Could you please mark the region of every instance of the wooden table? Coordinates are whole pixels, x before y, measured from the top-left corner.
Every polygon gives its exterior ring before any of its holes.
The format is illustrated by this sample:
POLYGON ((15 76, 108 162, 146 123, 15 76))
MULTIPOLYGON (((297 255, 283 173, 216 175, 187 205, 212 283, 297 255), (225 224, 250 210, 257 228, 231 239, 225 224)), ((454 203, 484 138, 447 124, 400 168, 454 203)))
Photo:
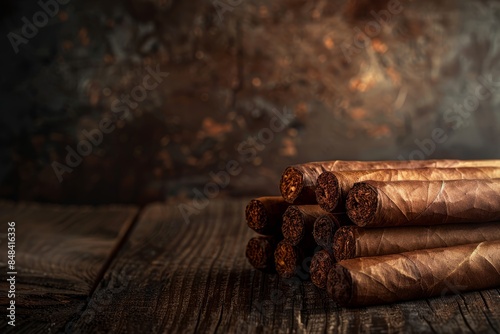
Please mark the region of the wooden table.
MULTIPOLYGON (((43 332, 107 333, 112 332, 148 333, 203 332, 238 333, 243 332, 425 332, 500 332, 500 291, 495 289, 458 295, 369 308, 347 309, 339 307, 309 282, 282 279, 253 270, 245 259, 244 248, 252 233, 243 221, 243 210, 247 200, 213 200, 205 209, 185 222, 176 204, 152 204, 141 210, 133 206, 86 207, 8 203, 0 203, 0 233, 2 248, 0 255, 2 278, 6 275, 7 250, 6 246, 7 222, 16 221, 16 332, 36 333, 43 332)), ((6 279, 2 279, 0 301, 3 314, 0 329, 2 333, 15 331, 7 324, 5 313, 8 304, 6 279)))

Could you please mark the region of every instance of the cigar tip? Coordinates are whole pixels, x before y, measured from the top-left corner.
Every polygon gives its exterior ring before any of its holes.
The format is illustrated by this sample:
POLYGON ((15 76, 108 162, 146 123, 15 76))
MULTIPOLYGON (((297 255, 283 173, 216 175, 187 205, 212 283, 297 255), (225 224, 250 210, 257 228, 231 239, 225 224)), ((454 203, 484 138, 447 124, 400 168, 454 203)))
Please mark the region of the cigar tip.
POLYGON ((288 207, 283 216, 282 228, 282 232, 285 239, 290 243, 295 246, 303 239, 305 232, 304 222, 300 210, 295 206, 288 207))
POLYGON ((330 254, 326 250, 322 250, 315 253, 311 261, 310 269, 311 279, 314 285, 321 289, 325 289, 327 284, 327 276, 333 264, 333 260, 330 254))
POLYGON ((342 306, 348 306, 350 303, 353 295, 352 284, 352 278, 348 270, 340 264, 334 264, 331 268, 328 273, 327 280, 327 295, 335 301, 342 306))
POLYGON ((274 263, 273 244, 271 238, 265 237, 254 237, 249 240, 246 249, 246 256, 250 264, 257 269, 266 271, 274 269, 274 263))
POLYGON ((332 248, 332 243, 334 234, 337 227, 337 224, 333 221, 331 217, 327 215, 319 216, 314 223, 313 230, 313 236, 317 244, 326 249, 331 250, 332 248))
POLYGON ((355 239, 353 230, 353 226, 343 226, 338 229, 334 236, 333 241, 333 252, 335 260, 339 262, 343 260, 350 259, 355 257, 355 239))
POLYGON ((376 211, 378 204, 378 195, 376 190, 370 185, 364 182, 360 182, 354 184, 347 196, 346 202, 346 206, 348 217, 357 225, 362 227, 370 224, 375 218, 376 211))
POLYGON ((252 199, 246 207, 245 212, 246 221, 248 226, 252 229, 258 232, 263 229, 266 225, 268 219, 265 208, 262 202, 256 199, 252 199))
POLYGON ((340 198, 340 189, 338 180, 334 173, 328 171, 321 173, 317 180, 315 192, 317 202, 321 208, 328 212, 333 212, 337 206, 339 202, 340 198))
POLYGON ((276 270, 281 277, 287 278, 291 278, 295 273, 296 268, 298 260, 298 253, 294 246, 284 240, 277 244, 277 246, 274 254, 275 258, 276 270))
POLYGON ((293 203, 297 198, 301 192, 303 188, 303 176, 301 172, 297 169, 291 166, 286 168, 282 175, 280 182, 280 189, 282 197, 289 203, 293 203))

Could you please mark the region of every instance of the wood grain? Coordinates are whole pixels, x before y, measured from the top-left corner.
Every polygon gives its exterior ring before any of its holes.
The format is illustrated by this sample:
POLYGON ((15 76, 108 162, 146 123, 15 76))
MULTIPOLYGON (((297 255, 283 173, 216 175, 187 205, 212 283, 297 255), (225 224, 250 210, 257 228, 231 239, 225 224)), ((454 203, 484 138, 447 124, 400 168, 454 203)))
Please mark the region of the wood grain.
POLYGON ((2 274, 0 285, 0 307, 4 310, 8 303, 7 294, 7 284, 5 277, 7 270, 7 222, 16 221, 16 327, 7 326, 4 315, 0 325, 0 332, 4 333, 8 331, 37 333, 61 331, 73 319, 79 318, 79 310, 84 308, 86 301, 105 271, 107 263, 138 213, 138 208, 128 206, 96 208, 87 206, 69 206, 26 204, 15 204, 7 202, 0 202, 0 221, 2 225, 0 232, 0 243, 2 250, 0 254, 0 270, 2 274))
POLYGON ((500 327, 500 294, 498 289, 376 307, 353 309, 340 308, 310 282, 301 282, 298 278, 285 280, 254 270, 245 260, 245 246, 248 239, 255 234, 247 228, 244 219, 245 200, 214 200, 198 215, 192 215, 189 224, 185 223, 176 205, 152 204, 143 211, 135 228, 104 276, 84 312, 92 315, 79 319, 74 328, 76 332, 150 332, 154 333, 199 332, 239 333, 310 332, 314 333, 335 332, 343 333, 358 332, 479 332, 497 332, 500 327), (96 312, 97 306, 102 305, 102 299, 108 304, 96 312))

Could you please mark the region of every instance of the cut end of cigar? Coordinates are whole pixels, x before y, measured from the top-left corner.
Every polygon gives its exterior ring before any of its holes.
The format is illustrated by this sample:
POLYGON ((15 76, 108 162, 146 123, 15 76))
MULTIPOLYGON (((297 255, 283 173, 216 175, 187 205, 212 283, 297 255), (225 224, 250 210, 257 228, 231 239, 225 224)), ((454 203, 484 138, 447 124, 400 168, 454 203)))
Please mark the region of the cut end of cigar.
POLYGON ((343 260, 350 259, 355 257, 355 241, 354 234, 351 227, 345 226, 338 229, 334 236, 333 243, 333 251, 335 260, 339 262, 343 260))
POLYGON ((301 213, 299 209, 295 206, 290 206, 285 212, 283 216, 282 231, 284 238, 290 243, 295 246, 304 238, 305 228, 303 218, 301 213))
POLYGON ((329 216, 325 215, 320 217, 315 221, 313 231, 313 235, 316 243, 325 249, 332 250, 332 245, 334 234, 338 226, 329 216))
POLYGON ((324 172, 318 177, 317 181, 315 193, 316 195, 316 199, 321 208, 329 212, 333 212, 337 206, 339 202, 341 193, 339 183, 337 177, 331 172, 324 172))
POLYGON ((321 250, 314 255, 311 261, 310 269, 311 279, 314 285, 321 289, 326 289, 328 275, 329 271, 332 267, 334 262, 330 254, 325 250, 321 250))
POLYGON ((350 219, 358 226, 365 226, 371 223, 375 216, 378 204, 378 197, 377 193, 373 187, 366 183, 355 183, 349 192, 346 202, 347 213, 350 219))
POLYGON ((293 167, 288 167, 284 172, 281 179, 280 184, 280 189, 282 196, 287 202, 292 203, 297 199, 301 192, 303 188, 303 176, 300 171, 293 167))
POLYGON ((257 269, 264 271, 274 271, 274 249, 272 240, 270 238, 262 237, 254 237, 247 242, 246 252, 246 256, 250 264, 257 269))
POLYGON ((299 257, 298 253, 295 247, 289 243, 285 241, 281 241, 277 246, 276 250, 274 254, 275 258, 276 270, 280 276, 286 278, 290 278, 294 276, 296 269, 297 264, 299 257))
POLYGON ((249 203, 246 208, 245 213, 247 224, 250 228, 258 232, 265 228, 268 219, 265 208, 262 202, 253 198, 249 203))
POLYGON ((350 303, 353 295, 353 291, 352 278, 348 270, 340 264, 334 264, 328 273, 327 282, 327 294, 335 301, 342 306, 348 306, 350 303))

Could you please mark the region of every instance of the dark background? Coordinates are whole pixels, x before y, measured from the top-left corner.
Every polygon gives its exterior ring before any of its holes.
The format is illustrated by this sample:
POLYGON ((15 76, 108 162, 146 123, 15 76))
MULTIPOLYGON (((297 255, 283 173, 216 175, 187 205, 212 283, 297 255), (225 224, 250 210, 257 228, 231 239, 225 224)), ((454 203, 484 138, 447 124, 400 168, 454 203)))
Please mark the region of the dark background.
POLYGON ((36 1, 10 0, 0 4, 2 27, 1 67, 0 196, 7 199, 67 203, 144 203, 171 198, 188 198, 210 181, 210 174, 224 170, 228 160, 239 161, 241 169, 218 196, 277 194, 279 177, 286 165, 308 161, 342 159, 500 158, 500 91, 494 91, 464 116, 449 109, 473 96, 484 76, 500 82, 500 1, 399 1, 401 11, 379 27, 363 48, 350 47, 357 52, 346 58, 346 48, 371 21, 378 24, 371 12, 388 11, 388 1, 339 1, 259 0, 182 1, 178 0, 68 1, 16 53, 8 37, 9 33, 22 34, 23 16, 33 23, 33 15, 43 9, 36 1), (130 112, 119 114, 115 127, 71 173, 63 173, 61 183, 53 169, 54 162, 64 164, 68 145, 75 150, 85 131, 98 130, 100 120, 114 116, 113 103, 142 83, 149 70, 157 68, 170 74, 130 112), (275 132, 266 144, 259 141, 258 133, 269 127, 276 111, 288 110, 294 115, 282 131, 275 132), (438 144, 431 138, 435 129, 443 129, 438 144))

